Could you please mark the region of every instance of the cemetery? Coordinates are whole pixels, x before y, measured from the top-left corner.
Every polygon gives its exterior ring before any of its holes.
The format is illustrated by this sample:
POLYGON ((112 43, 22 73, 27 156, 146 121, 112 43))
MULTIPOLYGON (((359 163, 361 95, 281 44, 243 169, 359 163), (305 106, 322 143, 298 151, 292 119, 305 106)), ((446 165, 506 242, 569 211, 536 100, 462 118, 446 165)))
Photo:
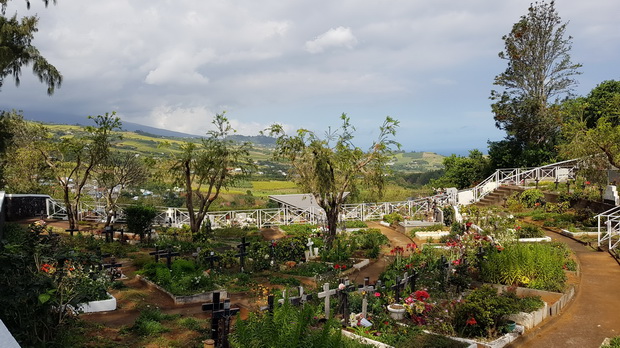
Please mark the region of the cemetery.
MULTIPOLYGON (((148 19, 128 2, 121 7, 136 11, 131 21, 145 27, 136 30, 121 21, 122 15, 100 3, 101 12, 116 19, 110 23, 132 40, 119 50, 111 34, 104 45, 96 40, 100 25, 91 26, 85 41, 67 25, 82 21, 55 20, 66 27, 43 27, 52 43, 33 47, 39 17, 12 15, 16 1, 0 0, 0 88, 10 78, 19 86, 23 67, 30 66, 51 97, 64 77, 41 53, 70 62, 78 55, 80 63, 65 63, 70 92, 55 110, 28 96, 35 112, 59 116, 96 91, 103 105, 125 105, 125 109, 87 117, 87 125, 47 125, 26 119, 20 106, 0 113, 0 347, 184 347, 201 348, 292 347, 469 348, 553 347, 620 348, 620 196, 617 188, 620 164, 620 81, 603 81, 584 97, 574 94, 581 64, 571 62, 572 40, 552 1, 535 2, 503 38, 506 49, 498 54, 509 66, 493 80, 490 109, 497 129, 506 133, 502 140, 487 140, 488 150, 472 149, 465 155, 405 151, 396 136, 402 122, 387 115, 373 131, 367 128, 372 116, 362 116, 359 134, 346 112, 323 133, 313 128, 327 119, 309 116, 339 100, 363 115, 389 101, 389 111, 426 113, 403 120, 406 147, 431 136, 442 149, 465 151, 464 145, 485 128, 477 117, 483 113, 466 103, 482 71, 455 59, 483 61, 473 37, 489 30, 462 24, 478 17, 475 11, 444 13, 420 24, 400 16, 400 4, 389 4, 389 17, 363 22, 386 9, 355 3, 356 27, 333 27, 326 32, 291 19, 303 12, 307 23, 337 20, 334 5, 281 8, 275 16, 272 5, 210 4, 208 17, 180 2, 164 16, 168 1, 148 5, 148 19), (436 90, 443 94, 430 112, 401 101, 401 94, 418 103, 436 90), (117 50, 105 67, 97 67, 90 53, 94 48, 117 50), (440 33, 459 28, 458 40, 438 40, 429 29, 445 17, 440 33), (171 128, 126 129, 142 125, 121 122, 121 116, 171 128), (168 26, 166 36, 158 31, 160 19, 186 27, 183 34, 168 26), (215 28, 220 6, 226 10, 226 29, 215 28), (160 40, 155 52, 146 38, 134 38, 140 31, 160 40), (229 119, 224 111, 210 115, 221 104, 242 115, 229 119), (97 90, 87 82, 90 71, 99 71, 97 90), (409 64, 429 83, 406 75, 409 64), (299 113, 289 117, 286 104, 297 106, 299 113), (451 106, 449 118, 434 110, 451 106), (400 31, 415 45, 396 40, 400 31), (201 43, 186 41, 199 32, 201 43), (195 136, 175 131, 181 129, 204 134, 195 136), (343 98, 337 89, 356 91, 343 98), (420 56, 411 65, 408 51, 420 56), (419 31, 428 43, 420 48, 419 31), (210 124, 198 119, 208 112, 210 124), (445 51, 440 60, 432 52, 445 51)), ((614 31, 601 25, 595 36, 614 31)), ((94 14, 81 8, 79 20, 94 14)), ((507 7, 498 1, 491 9, 507 7)))
POLYGON ((25 229, 9 224, 2 234, 7 243, 23 241, 24 246, 38 250, 37 267, 45 284, 38 288, 40 302, 54 301, 55 305, 69 306, 62 316, 80 318, 88 335, 111 341, 146 342, 156 338, 170 342, 183 331, 195 346, 240 347, 308 340, 310 346, 323 346, 337 342, 337 346, 414 347, 471 347, 476 346, 501 347, 559 315, 572 300, 579 285, 579 262, 570 247, 545 235, 567 235, 566 230, 592 228, 598 224, 597 217, 572 207, 568 201, 560 202, 533 186, 525 186, 505 197, 503 205, 462 205, 458 210, 449 205, 416 213, 409 216, 396 210, 380 219, 344 223, 331 246, 327 249, 323 237, 328 229, 316 224, 293 224, 261 229, 249 227, 226 227, 210 230, 199 241, 188 231, 181 228, 153 226, 153 235, 133 243, 121 237, 116 226, 96 232, 65 229, 62 221, 36 219, 25 229), (108 323, 105 332, 89 332, 97 322, 108 323), (394 239, 393 235, 401 236, 407 243, 394 239), (115 322, 127 323, 116 328, 115 322))

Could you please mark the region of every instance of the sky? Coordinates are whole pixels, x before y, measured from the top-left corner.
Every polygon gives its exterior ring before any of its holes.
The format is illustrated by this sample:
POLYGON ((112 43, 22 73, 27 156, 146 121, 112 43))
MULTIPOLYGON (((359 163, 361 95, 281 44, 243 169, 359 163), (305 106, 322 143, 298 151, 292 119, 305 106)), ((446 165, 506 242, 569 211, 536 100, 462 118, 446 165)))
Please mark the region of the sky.
MULTIPOLYGON (((403 150, 465 155, 472 149, 487 150, 487 142, 502 139, 506 133, 495 128, 489 97, 494 77, 506 69, 508 63, 497 56, 505 48, 502 38, 528 9, 531 0, 398 0, 384 1, 350 0, 331 1, 317 0, 112 0, 108 1, 60 0, 46 9, 41 1, 31 0, 31 9, 27 11, 24 0, 12 0, 6 15, 39 15, 39 30, 33 43, 48 60, 60 70, 64 78, 62 86, 49 98, 45 87, 32 75, 30 67, 24 68, 20 87, 7 78, 0 92, 0 109, 22 109, 25 116, 47 113, 86 116, 116 111, 121 120, 191 134, 204 135, 210 127, 214 114, 224 111, 238 134, 254 135, 274 123, 282 124, 289 133, 303 127, 322 134, 330 127, 340 126, 339 116, 346 112, 356 129, 355 145, 366 147, 377 137, 379 127, 387 115, 401 122, 394 140, 401 142, 403 150)), ((556 8, 563 22, 569 22, 566 33, 573 37, 572 62, 583 64, 575 93, 583 96, 603 80, 619 80, 620 44, 620 0, 556 0, 556 8)))

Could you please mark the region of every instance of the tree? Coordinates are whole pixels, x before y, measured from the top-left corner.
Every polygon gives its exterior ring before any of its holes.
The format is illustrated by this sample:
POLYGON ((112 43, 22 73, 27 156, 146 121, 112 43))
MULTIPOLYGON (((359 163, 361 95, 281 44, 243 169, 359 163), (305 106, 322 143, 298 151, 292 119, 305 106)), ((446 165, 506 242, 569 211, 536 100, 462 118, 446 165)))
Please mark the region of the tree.
POLYGON ((33 143, 45 137, 46 131, 44 127, 38 124, 25 121, 21 113, 14 110, 9 112, 0 111, 0 188, 4 188, 7 192, 16 193, 48 193, 49 186, 41 185, 41 181, 47 181, 51 178, 49 170, 47 170, 39 155, 32 146, 33 143))
POLYGON ((610 80, 601 83, 594 88, 584 99, 585 104, 584 115, 583 114, 587 128, 592 128, 596 126, 598 120, 602 117, 606 117, 615 125, 620 124, 620 116, 616 101, 620 92, 620 81, 610 80))
POLYGON ((490 160, 486 157, 479 150, 475 149, 469 151, 469 157, 464 157, 453 154, 449 157, 444 158, 443 163, 445 170, 444 174, 441 178, 432 181, 432 186, 439 187, 455 187, 459 189, 469 188, 474 186, 486 178, 491 174, 490 164, 490 160))
POLYGON ((594 103, 587 103, 588 98, 578 100, 565 104, 564 111, 570 119, 564 126, 563 133, 565 141, 560 147, 561 154, 568 158, 582 158, 584 163, 582 167, 590 169, 590 177, 594 177, 592 170, 600 172, 609 169, 610 165, 620 169, 620 124, 618 124, 618 114, 620 114, 620 92, 608 95, 605 102, 596 108, 594 103), (595 126, 590 127, 591 118, 586 117, 590 115, 597 115, 595 126))
MULTIPOLYGON (((5 77, 12 76, 17 86, 19 86, 22 67, 32 64, 33 73, 38 77, 40 81, 48 86, 47 93, 51 96, 57 87, 60 87, 62 82, 62 76, 58 70, 44 58, 36 47, 31 44, 37 30, 38 18, 35 16, 28 16, 18 20, 16 15, 10 18, 5 17, 6 7, 8 0, 0 0, 1 9, 0 22, 0 88, 2 87, 5 77)), ((44 0, 46 7, 50 1, 44 0)), ((28 7, 30 6, 29 0, 27 1, 28 7)))
POLYGON ((380 195, 385 181, 385 168, 391 154, 391 146, 401 146, 390 138, 394 136, 399 123, 391 117, 387 117, 381 126, 378 138, 366 152, 352 143, 355 129, 350 123, 350 119, 345 113, 341 117, 342 124, 340 128, 334 131, 329 130, 324 139, 320 138, 316 133, 306 129, 299 129, 296 135, 287 135, 281 126, 276 124, 271 126, 268 130, 272 136, 277 136, 275 155, 275 159, 288 161, 291 165, 291 176, 301 189, 312 194, 320 207, 325 211, 329 230, 326 239, 327 247, 331 246, 336 234, 341 207, 345 200, 347 192, 355 191, 360 184, 367 184, 380 195))
POLYGON ((121 122, 114 111, 112 114, 99 115, 95 117, 88 116, 95 121, 95 126, 84 127, 89 135, 83 138, 73 137, 63 138, 60 142, 52 143, 47 138, 36 143, 37 149, 48 167, 53 171, 55 177, 61 188, 70 229, 75 229, 77 225, 79 209, 82 196, 82 190, 91 178, 92 172, 98 165, 107 161, 109 157, 109 148, 111 144, 118 136, 112 132, 121 128, 121 122))
POLYGON ((104 196, 106 204, 106 219, 105 226, 108 226, 111 222, 112 217, 116 214, 117 207, 116 203, 121 194, 123 189, 133 185, 138 185, 144 182, 148 175, 148 170, 137 154, 126 152, 114 152, 94 169, 94 178, 100 188, 104 189, 104 196))
POLYGON ((178 184, 185 188, 186 196, 186 205, 190 220, 190 229, 193 234, 198 234, 201 226, 211 205, 219 196, 222 189, 228 187, 244 177, 253 166, 249 153, 251 145, 247 142, 239 144, 227 137, 235 131, 223 113, 215 116, 213 123, 215 130, 209 131, 200 144, 188 142, 182 145, 182 152, 174 161, 171 170, 178 184), (240 172, 234 173, 237 168, 240 172))
POLYGON ((508 67, 504 72, 495 77, 494 85, 503 87, 504 91, 500 92, 493 90, 490 99, 494 101, 492 109, 497 127, 506 131, 507 137, 501 147, 517 148, 517 155, 528 152, 538 155, 529 159, 527 165, 538 165, 551 159, 555 153, 555 146, 562 122, 560 110, 555 104, 561 97, 569 96, 577 82, 573 79, 581 65, 572 63, 569 54, 572 44, 572 37, 565 38, 565 34, 567 23, 562 23, 552 0, 550 3, 536 2, 529 7, 527 15, 521 17, 520 21, 515 23, 510 33, 502 38, 505 43, 505 50, 499 53, 499 57, 508 61, 508 67))

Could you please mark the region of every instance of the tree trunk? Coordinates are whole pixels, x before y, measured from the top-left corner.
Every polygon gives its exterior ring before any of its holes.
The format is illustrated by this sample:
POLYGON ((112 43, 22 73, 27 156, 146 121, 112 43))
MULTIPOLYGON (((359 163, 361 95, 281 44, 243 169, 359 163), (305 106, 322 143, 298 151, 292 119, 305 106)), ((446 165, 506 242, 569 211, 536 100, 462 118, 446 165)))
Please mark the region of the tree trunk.
POLYGON ((328 229, 327 234, 325 240, 326 248, 331 249, 331 248, 336 237, 339 214, 339 209, 332 208, 326 210, 328 229))

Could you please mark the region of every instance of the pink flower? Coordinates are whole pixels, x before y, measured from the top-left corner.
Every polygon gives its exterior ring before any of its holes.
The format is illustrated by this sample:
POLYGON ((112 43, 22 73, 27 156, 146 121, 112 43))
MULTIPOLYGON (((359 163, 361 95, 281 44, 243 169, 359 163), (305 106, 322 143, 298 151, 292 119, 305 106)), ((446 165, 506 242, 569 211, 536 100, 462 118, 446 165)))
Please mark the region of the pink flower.
POLYGON ((381 295, 381 293, 377 292, 375 292, 374 295, 376 297, 380 297, 381 295))

